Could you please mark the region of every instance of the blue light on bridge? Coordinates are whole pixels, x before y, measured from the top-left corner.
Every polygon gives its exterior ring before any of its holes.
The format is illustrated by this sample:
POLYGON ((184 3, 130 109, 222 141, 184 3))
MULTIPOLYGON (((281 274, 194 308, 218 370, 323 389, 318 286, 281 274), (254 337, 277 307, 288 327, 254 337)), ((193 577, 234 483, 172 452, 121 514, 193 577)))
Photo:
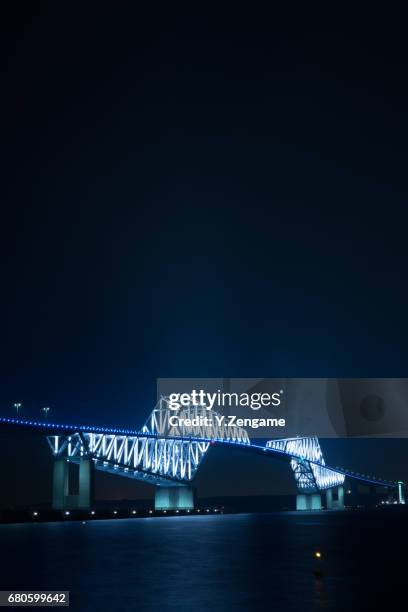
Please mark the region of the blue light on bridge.
MULTIPOLYGON (((266 446, 252 444, 248 438, 214 437, 187 435, 165 435, 155 427, 144 427, 142 431, 127 429, 74 424, 63 424, 17 418, 0 417, 0 423, 25 427, 43 429, 50 438, 63 440, 68 433, 75 441, 71 450, 64 449, 68 459, 79 460, 85 451, 97 464, 100 469, 115 470, 126 476, 154 481, 161 478, 188 483, 193 479, 202 460, 210 445, 225 445, 253 452, 261 451, 271 455, 285 456, 295 463, 292 467, 307 488, 309 484, 317 489, 326 488, 333 482, 347 477, 377 486, 390 487, 398 484, 355 473, 349 470, 325 465, 317 439, 312 437, 269 441, 266 446), (148 449, 149 457, 143 455, 139 453, 136 459, 132 448, 136 441, 148 449), (163 463, 161 467, 156 463, 158 449, 163 463), (173 455, 169 460, 163 458, 170 448, 173 455), (106 439, 107 449, 102 451, 102 438, 106 439), (119 437, 118 446, 111 444, 114 437, 119 437), (94 435, 99 436, 98 440, 92 440, 94 435)), ((60 455, 63 446, 52 444, 54 456, 60 455)))

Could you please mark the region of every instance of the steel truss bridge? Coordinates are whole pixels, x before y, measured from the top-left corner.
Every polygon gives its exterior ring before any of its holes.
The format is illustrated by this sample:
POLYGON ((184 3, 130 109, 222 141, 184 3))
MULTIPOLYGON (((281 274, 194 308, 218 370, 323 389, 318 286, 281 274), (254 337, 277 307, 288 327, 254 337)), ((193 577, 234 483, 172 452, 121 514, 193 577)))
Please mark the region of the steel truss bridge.
MULTIPOLYGON (((83 460, 91 460, 95 469, 150 483, 158 487, 187 486, 191 484, 210 447, 214 445, 244 450, 253 453, 260 453, 268 457, 277 457, 289 461, 299 492, 312 494, 339 487, 345 482, 345 477, 378 487, 399 488, 401 501, 401 483, 386 480, 327 465, 317 437, 300 437, 285 439, 273 439, 262 445, 252 443, 246 430, 240 427, 216 424, 206 425, 173 426, 171 417, 175 414, 169 407, 167 398, 161 398, 141 430, 133 430, 82 425, 62 424, 24 419, 0 417, 0 426, 36 429, 45 434, 54 458, 80 464, 83 460)), ((191 405, 176 411, 180 421, 209 416, 205 406, 191 405)))

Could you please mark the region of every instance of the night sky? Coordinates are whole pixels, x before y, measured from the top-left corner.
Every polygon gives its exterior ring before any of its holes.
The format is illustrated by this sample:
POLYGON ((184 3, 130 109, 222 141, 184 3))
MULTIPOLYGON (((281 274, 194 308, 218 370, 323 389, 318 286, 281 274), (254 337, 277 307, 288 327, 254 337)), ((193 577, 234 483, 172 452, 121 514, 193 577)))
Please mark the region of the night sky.
MULTIPOLYGON (((374 6, 272 4, 268 6, 117 2, 92 4, 14 3, 2 20, 3 141, 6 147, 0 228, 1 301, 0 414, 9 414, 14 401, 22 401, 24 415, 39 416, 41 407, 50 405, 53 419, 140 427, 154 405, 157 377, 406 376, 408 323, 406 210, 407 196, 407 4, 403 1, 374 6)), ((383 464, 386 473, 401 463, 401 449, 383 464)), ((340 463, 351 465, 334 442, 326 442, 340 463)))

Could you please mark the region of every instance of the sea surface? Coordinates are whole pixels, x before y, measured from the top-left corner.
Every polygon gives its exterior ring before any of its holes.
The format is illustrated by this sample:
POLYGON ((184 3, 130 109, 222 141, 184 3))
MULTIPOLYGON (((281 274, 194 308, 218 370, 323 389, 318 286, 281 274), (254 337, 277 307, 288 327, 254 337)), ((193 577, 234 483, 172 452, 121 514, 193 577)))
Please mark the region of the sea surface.
POLYGON ((381 513, 285 513, 163 517, 74 522, 0 525, 0 588, 30 590, 70 590, 71 609, 87 612, 110 611, 249 611, 254 610, 289 611, 328 610, 334 611, 407 609, 408 563, 407 539, 408 515, 381 513), (315 559, 315 551, 321 552, 322 560, 315 559))

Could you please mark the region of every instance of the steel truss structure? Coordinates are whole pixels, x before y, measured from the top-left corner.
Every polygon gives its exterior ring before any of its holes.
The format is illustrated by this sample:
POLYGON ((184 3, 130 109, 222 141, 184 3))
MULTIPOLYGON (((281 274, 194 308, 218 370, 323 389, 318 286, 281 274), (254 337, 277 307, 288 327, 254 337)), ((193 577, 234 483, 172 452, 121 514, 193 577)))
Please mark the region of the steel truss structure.
MULTIPOLYGON (((308 493, 342 485, 346 477, 373 486, 379 486, 390 490, 398 487, 402 492, 403 482, 386 480, 338 467, 332 468, 325 463, 317 437, 309 437, 269 440, 264 447, 251 442, 245 429, 217 426, 210 428, 206 425, 185 425, 171 426, 168 402, 163 397, 151 414, 142 430, 70 424, 0 416, 0 430, 10 429, 36 430, 46 436, 54 457, 78 463, 83 459, 91 459, 98 469, 161 486, 188 485, 194 477, 211 444, 225 445, 257 452, 287 457, 291 464, 299 490, 308 493)), ((203 407, 190 406, 183 408, 185 416, 204 416, 203 407)))
MULTIPOLYGON (((89 428, 67 434, 47 436, 48 441, 55 457, 62 457, 77 463, 86 458, 93 459, 96 469, 151 483, 157 486, 166 486, 188 484, 194 479, 198 469, 208 450, 211 442, 218 442, 241 445, 247 447, 251 445, 247 431, 241 427, 230 426, 216 420, 217 413, 208 410, 203 406, 191 404, 176 411, 170 409, 167 398, 162 397, 152 412, 139 434, 95 431, 89 428)), ((288 455, 298 489, 304 492, 312 492, 344 484, 344 475, 326 467, 318 439, 314 437, 273 440, 266 443, 266 449, 288 455)))
POLYGON ((291 458, 290 462, 294 475, 298 489, 301 491, 310 493, 342 485, 345 479, 345 475, 325 466, 325 462, 318 439, 317 437, 304 437, 300 438, 296 438, 273 440, 267 442, 266 447, 272 449, 288 454, 291 458))
POLYGON ((221 441, 249 445, 250 441, 246 430, 236 427, 219 426, 214 418, 216 413, 212 412, 214 425, 200 424, 203 419, 208 417, 208 411, 202 406, 188 406, 177 412, 177 416, 183 424, 179 426, 172 426, 170 418, 175 413, 169 409, 167 398, 162 398, 154 409, 139 435, 126 435, 114 433, 95 433, 91 431, 81 431, 68 435, 56 435, 46 437, 55 457, 62 457, 77 463, 87 457, 94 461, 96 469, 144 481, 159 486, 167 486, 187 484, 192 481, 212 441, 221 441), (184 425, 186 419, 198 419, 198 425, 184 425))
POLYGON ((162 438, 141 435, 135 436, 127 436, 115 434, 104 434, 84 432, 80 432, 65 436, 48 436, 47 438, 54 455, 78 463, 85 458, 93 459, 96 469, 135 479, 141 480, 159 486, 166 486, 186 484, 193 479, 202 460, 209 447, 209 442, 202 441, 162 438))
POLYGON ((241 427, 227 425, 223 419, 221 423, 215 418, 222 416, 213 410, 209 411, 205 406, 189 404, 189 405, 181 408, 177 411, 170 409, 168 398, 162 397, 154 409, 143 427, 142 432, 156 434, 160 436, 182 438, 201 438, 213 441, 221 441, 236 442, 241 444, 250 445, 250 440, 247 431, 241 427))

